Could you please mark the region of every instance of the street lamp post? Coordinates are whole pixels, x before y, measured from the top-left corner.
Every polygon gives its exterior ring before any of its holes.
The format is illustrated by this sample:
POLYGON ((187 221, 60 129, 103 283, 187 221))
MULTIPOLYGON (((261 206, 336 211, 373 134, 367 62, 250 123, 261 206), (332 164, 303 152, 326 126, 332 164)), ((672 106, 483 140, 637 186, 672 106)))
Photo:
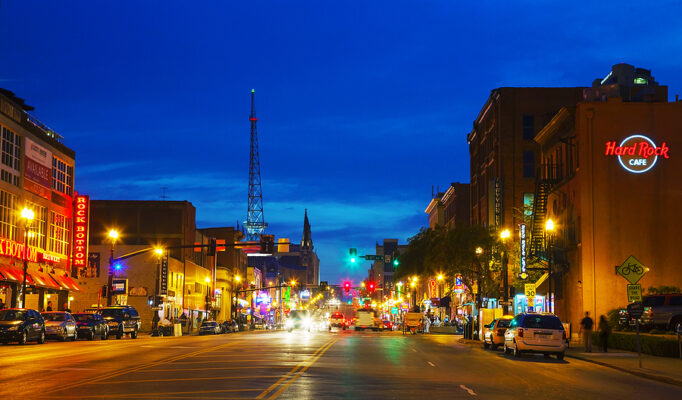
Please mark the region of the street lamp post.
POLYGON ((503 246, 502 257, 502 263, 503 271, 502 269, 503 279, 503 284, 504 296, 503 294, 504 306, 503 308, 505 316, 508 312, 509 308, 509 293, 508 270, 508 255, 505 243, 510 236, 510 232, 507 228, 501 232, 500 236, 502 241, 503 246))
POLYGON ((554 224, 552 220, 548 219, 546 223, 545 229, 546 237, 546 248, 548 263, 548 306, 549 312, 553 312, 552 299, 552 253, 551 249, 552 241, 552 236, 554 229, 554 224))
POLYGON ((111 229, 108 234, 111 241, 108 276, 107 299, 107 305, 110 306, 112 305, 113 293, 113 285, 114 263, 114 251, 115 243, 119 235, 118 231, 111 229))
POLYGON ((28 264, 28 247, 29 225, 34 217, 34 213, 32 209, 24 208, 21 213, 21 217, 25 220, 24 230, 24 234, 25 238, 24 245, 23 284, 22 282, 22 307, 26 307, 26 301, 25 303, 26 295, 27 274, 28 264))

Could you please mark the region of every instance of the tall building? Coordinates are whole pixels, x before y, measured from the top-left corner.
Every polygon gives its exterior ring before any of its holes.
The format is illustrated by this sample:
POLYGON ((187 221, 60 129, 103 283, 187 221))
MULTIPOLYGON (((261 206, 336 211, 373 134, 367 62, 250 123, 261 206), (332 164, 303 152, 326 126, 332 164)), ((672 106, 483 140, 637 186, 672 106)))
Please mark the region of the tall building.
POLYGON ((40 310, 46 308, 49 301, 53 309, 64 309, 73 293, 81 289, 71 278, 73 262, 72 258, 75 152, 63 144, 63 137, 28 113, 34 109, 10 91, 0 88, 0 139, 2 143, 0 170, 0 302, 11 307, 23 306, 40 310), (25 208, 24 217, 32 215, 32 219, 21 217, 25 208), (21 292, 26 282, 26 292, 21 292), (23 274, 25 262, 27 274, 23 274))
POLYGON ((682 287, 682 278, 678 266, 682 261, 678 240, 682 216, 677 210, 682 201, 682 158, 675 157, 682 146, 682 136, 678 133, 682 122, 682 102, 667 102, 667 87, 658 85, 650 75, 650 71, 618 63, 607 76, 585 92, 585 101, 561 109, 534 137, 539 146, 541 166, 538 176, 533 223, 543 226, 549 217, 554 221, 555 231, 538 233, 537 253, 547 267, 551 265, 552 276, 539 286, 536 292, 547 297, 551 289, 555 312, 564 320, 577 327, 585 310, 597 317, 628 303, 628 281, 616 272, 616 266, 626 265, 630 274, 643 275, 638 283, 645 292, 648 287, 673 286, 682 287))
POLYGON ((451 229, 458 225, 470 225, 470 185, 466 183, 451 183, 447 191, 434 196, 425 210, 428 215, 430 229, 439 226, 445 226, 451 229))
MULTIPOLYGON (((505 87, 492 90, 491 94, 474 121, 473 128, 467 137, 470 156, 470 173, 471 223, 491 227, 517 229, 518 224, 524 222, 524 207, 528 208, 532 203, 535 186, 536 170, 539 158, 537 145, 533 140, 536 134, 562 107, 574 105, 583 98, 583 88, 550 88, 505 87)), ((526 217, 530 217, 530 212, 525 212, 526 217)))

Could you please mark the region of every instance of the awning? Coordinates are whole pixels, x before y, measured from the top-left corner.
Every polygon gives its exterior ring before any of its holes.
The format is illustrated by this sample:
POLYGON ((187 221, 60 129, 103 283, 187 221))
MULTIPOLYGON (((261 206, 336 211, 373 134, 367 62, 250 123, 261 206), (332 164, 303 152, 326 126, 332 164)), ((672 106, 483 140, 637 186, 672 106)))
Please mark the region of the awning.
MULTIPOLYGON (((11 281, 19 283, 23 283, 23 270, 9 265, 4 265, 0 264, 0 275, 3 275, 4 280, 11 281)), ((34 283, 32 279, 30 274, 27 274, 27 284, 33 285, 34 283)))
POLYGON ((81 291, 80 287, 68 276, 59 274, 50 274, 51 277, 59 284, 60 288, 64 290, 75 291, 81 291))
POLYGON ((34 271, 29 271, 29 277, 30 275, 35 283, 35 286, 38 286, 50 289, 61 289, 61 286, 56 283, 48 274, 44 272, 34 271))

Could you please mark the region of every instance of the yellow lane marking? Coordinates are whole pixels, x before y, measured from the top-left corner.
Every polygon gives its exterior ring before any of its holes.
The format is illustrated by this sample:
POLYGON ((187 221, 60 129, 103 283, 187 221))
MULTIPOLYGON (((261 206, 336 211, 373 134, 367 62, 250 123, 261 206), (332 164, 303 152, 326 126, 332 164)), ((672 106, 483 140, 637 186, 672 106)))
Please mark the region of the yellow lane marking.
POLYGON ((102 394, 82 396, 75 396, 69 395, 69 398, 141 398, 151 398, 149 397, 157 398, 161 397, 168 398, 172 396, 218 393, 241 392, 253 392, 262 390, 256 388, 250 389, 243 388, 239 389, 228 389, 214 390, 194 391, 172 392, 154 392, 146 393, 124 394, 102 394))
MULTIPOLYGON (((274 359, 270 359, 248 359, 230 360, 230 362, 274 362, 278 363, 285 362, 300 362, 296 360, 274 359)), ((175 365, 182 364, 215 364, 216 360, 207 360, 205 361, 178 361, 173 364, 177 364, 175 365)))
POLYGON ((249 366, 227 367, 219 367, 197 368, 193 368, 155 369, 151 369, 143 371, 137 371, 140 372, 146 373, 151 372, 159 372, 194 371, 220 370, 258 369, 277 368, 289 368, 289 366, 277 365, 271 366, 249 366))
POLYGON ((271 395, 268 399, 275 399, 285 390, 313 364, 318 359, 339 339, 336 339, 330 343, 314 358, 304 367, 291 377, 288 382, 279 388, 275 393, 271 395))
POLYGON ((241 344, 243 342, 230 342, 224 344, 205 348, 200 350, 159 361, 152 362, 141 365, 137 367, 129 368, 122 368, 116 371, 80 381, 54 388, 45 390, 45 394, 67 390, 76 387, 99 382, 106 379, 115 377, 126 374, 132 373, 144 369, 173 362, 217 349, 223 348, 237 344, 241 344))
POLYGON ((160 382, 188 381, 209 380, 235 380, 240 379, 271 378, 275 378, 281 375, 256 375, 254 376, 229 376, 207 377, 172 378, 147 379, 135 380, 109 381, 101 382, 96 383, 102 385, 117 384, 139 383, 160 382))
MULTIPOLYGON (((306 364, 306 361, 303 361, 269 387, 258 396, 257 395, 256 399, 261 399, 266 396, 279 385, 295 373, 306 364)), ((308 360, 312 359, 318 354, 324 351, 339 339, 333 338, 326 342, 319 348, 315 352, 308 360)))

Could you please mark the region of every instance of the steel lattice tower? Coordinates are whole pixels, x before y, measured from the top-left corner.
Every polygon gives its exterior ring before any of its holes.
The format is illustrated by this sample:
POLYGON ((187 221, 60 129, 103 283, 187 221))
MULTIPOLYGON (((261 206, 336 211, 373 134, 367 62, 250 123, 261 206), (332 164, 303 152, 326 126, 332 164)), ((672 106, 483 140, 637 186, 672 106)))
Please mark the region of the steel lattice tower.
POLYGON ((245 225, 247 231, 246 238, 249 241, 260 240, 260 236, 264 231, 267 225, 264 221, 261 179, 257 130, 257 121, 255 109, 255 90, 252 88, 251 95, 250 136, 250 152, 249 175, 248 203, 247 218, 245 225))

